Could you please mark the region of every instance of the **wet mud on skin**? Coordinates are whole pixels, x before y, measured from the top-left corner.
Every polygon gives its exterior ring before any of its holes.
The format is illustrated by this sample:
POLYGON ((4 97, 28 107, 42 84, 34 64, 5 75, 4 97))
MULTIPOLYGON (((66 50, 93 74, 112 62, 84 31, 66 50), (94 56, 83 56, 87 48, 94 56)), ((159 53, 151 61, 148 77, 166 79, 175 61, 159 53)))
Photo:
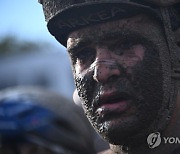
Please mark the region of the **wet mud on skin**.
MULTIPOLYGON (((167 105, 164 98, 167 93, 168 78, 164 77, 169 70, 164 70, 169 63, 164 64, 162 61, 162 56, 164 52, 163 50, 167 50, 167 47, 165 43, 163 32, 160 27, 160 26, 144 17, 138 16, 139 17, 124 20, 119 22, 117 21, 110 25, 106 24, 99 26, 95 26, 92 28, 87 28, 76 32, 69 36, 68 44, 68 50, 70 54, 72 62, 75 81, 79 96, 83 101, 83 106, 85 113, 92 124, 99 133, 111 143, 115 144, 130 145, 134 145, 138 144, 137 137, 145 137, 150 132, 161 128, 161 124, 164 128, 164 120, 159 124, 157 124, 165 110, 168 110, 167 105), (93 47, 97 45, 107 44, 110 50, 114 51, 114 47, 108 44, 118 36, 122 42, 123 42, 131 37, 130 41, 136 41, 143 46, 144 52, 144 58, 131 67, 131 72, 127 71, 128 67, 123 67, 120 61, 117 66, 121 72, 121 76, 114 76, 110 78, 104 83, 100 83, 94 80, 93 76, 94 74, 94 69, 89 67, 89 65, 82 68, 77 62, 77 58, 75 53, 82 49, 84 45, 89 47, 93 47), (124 97, 131 97, 129 102, 130 106, 127 111, 124 112, 120 115, 114 115, 110 112, 101 110, 97 113, 97 107, 100 102, 100 94, 111 89, 124 97), (80 43, 81 42, 80 47, 76 48, 80 43), (107 39, 103 39, 105 35, 107 39), (107 112, 104 116, 103 112, 107 112)), ((105 69, 112 69, 110 66, 105 69)))
MULTIPOLYGON (((131 97, 132 101, 131 107, 132 111, 140 121, 139 126, 133 126, 133 121, 128 124, 124 126, 125 130, 122 129, 124 135, 127 131, 126 135, 130 133, 127 128, 130 127, 136 127, 133 133, 137 133, 140 127, 147 128, 152 121, 157 115, 157 111, 160 109, 162 100, 161 101, 162 95, 162 83, 161 72, 156 72, 157 76, 152 76, 153 72, 157 70, 153 70, 146 69, 149 65, 157 67, 159 63, 159 60, 155 61, 156 60, 151 60, 156 58, 152 57, 153 58, 146 61, 150 61, 148 62, 144 61, 145 64, 143 64, 138 68, 134 68, 134 72, 135 72, 133 81, 130 80, 128 76, 125 75, 122 79, 114 79, 113 81, 109 81, 104 87, 100 84, 96 84, 93 79, 85 76, 82 78, 76 78, 76 82, 78 89, 80 97, 85 101, 83 105, 85 110, 88 117, 93 123, 100 133, 105 134, 109 131, 113 131, 113 127, 109 130, 108 122, 100 122, 104 120, 102 116, 96 113, 96 106, 99 102, 99 94, 104 88, 103 92, 104 90, 113 88, 116 91, 121 94, 123 93, 131 97), (156 95, 153 95, 155 91, 156 95), (157 81, 158 77, 160 79, 157 81)), ((124 123, 120 119, 119 123, 124 123)), ((104 117, 105 119, 112 118, 108 117, 104 117)), ((114 138, 118 135, 111 137, 114 138)), ((126 116, 126 112, 125 114, 122 116, 126 116)), ((130 113, 127 113, 127 117, 130 113)), ((111 116, 109 113, 107 116, 111 116)))

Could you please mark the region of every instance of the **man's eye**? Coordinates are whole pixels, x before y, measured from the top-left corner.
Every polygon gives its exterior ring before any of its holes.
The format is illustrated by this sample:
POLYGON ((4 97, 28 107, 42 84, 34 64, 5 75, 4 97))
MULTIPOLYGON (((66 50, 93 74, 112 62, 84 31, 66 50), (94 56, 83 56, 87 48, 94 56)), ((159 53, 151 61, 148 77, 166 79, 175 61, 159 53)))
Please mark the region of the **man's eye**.
POLYGON ((135 46, 135 43, 133 42, 123 42, 120 47, 122 48, 120 49, 125 49, 126 50, 131 49, 134 44, 135 46))
POLYGON ((136 45, 136 43, 135 42, 127 41, 126 42, 122 42, 116 46, 116 49, 114 51, 115 53, 121 56, 128 52, 130 52, 134 45, 136 45))
POLYGON ((92 62, 93 62, 94 58, 95 60, 96 53, 95 49, 91 48, 86 48, 82 50, 77 53, 76 56, 77 60, 82 64, 86 64, 92 62))

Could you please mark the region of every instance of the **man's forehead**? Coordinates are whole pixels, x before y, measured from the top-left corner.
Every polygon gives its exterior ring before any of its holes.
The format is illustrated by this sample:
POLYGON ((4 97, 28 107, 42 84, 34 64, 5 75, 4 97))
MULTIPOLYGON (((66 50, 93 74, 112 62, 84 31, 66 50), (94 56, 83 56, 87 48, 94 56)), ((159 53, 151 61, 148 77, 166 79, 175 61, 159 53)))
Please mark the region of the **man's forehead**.
POLYGON ((108 39, 110 40, 118 36, 121 37, 127 36, 127 35, 135 33, 142 33, 143 29, 144 29, 145 32, 148 28, 149 27, 143 25, 149 25, 153 24, 153 20, 148 17, 149 16, 141 15, 137 15, 137 16, 125 19, 109 22, 97 25, 91 26, 72 32, 69 36, 67 42, 67 48, 69 48, 71 46, 75 46, 78 44, 86 45, 86 42, 91 43, 92 41, 95 42, 104 41, 108 39))

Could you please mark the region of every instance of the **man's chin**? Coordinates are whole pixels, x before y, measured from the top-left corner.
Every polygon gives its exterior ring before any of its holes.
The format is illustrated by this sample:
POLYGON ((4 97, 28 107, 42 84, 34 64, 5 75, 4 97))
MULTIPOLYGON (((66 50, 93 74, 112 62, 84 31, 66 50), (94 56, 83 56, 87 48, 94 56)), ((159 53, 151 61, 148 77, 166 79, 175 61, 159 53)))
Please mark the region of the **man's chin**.
POLYGON ((133 146, 140 142, 142 142, 145 140, 143 139, 147 134, 148 126, 140 122, 139 121, 135 116, 131 116, 124 119, 118 119, 106 121, 98 125, 98 131, 104 139, 108 141, 110 143, 116 145, 133 146))

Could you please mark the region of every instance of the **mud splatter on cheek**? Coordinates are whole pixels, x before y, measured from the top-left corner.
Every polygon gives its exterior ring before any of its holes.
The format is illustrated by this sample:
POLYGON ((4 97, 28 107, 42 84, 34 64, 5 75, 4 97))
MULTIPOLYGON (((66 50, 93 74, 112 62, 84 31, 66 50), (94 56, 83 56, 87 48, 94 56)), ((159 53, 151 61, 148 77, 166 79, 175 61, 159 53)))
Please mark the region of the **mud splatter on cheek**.
POLYGON ((92 99, 92 96, 91 96, 93 92, 92 91, 92 80, 90 76, 88 74, 82 75, 83 74, 78 71, 80 70, 77 70, 77 66, 74 66, 73 70, 74 78, 76 86, 78 93, 78 94, 83 101, 83 105, 85 104, 87 107, 90 106, 90 103, 92 99))
POLYGON ((153 119, 154 116, 151 115, 156 115, 158 114, 158 110, 163 106, 162 101, 163 103, 163 93, 162 86, 163 82, 162 73, 162 67, 159 60, 157 52, 151 50, 147 50, 146 53, 147 54, 139 68, 135 68, 134 75, 134 80, 132 84, 134 85, 134 89, 139 89, 139 91, 142 95, 144 100, 142 104, 141 102, 139 105, 139 111, 138 116, 142 115, 146 115, 142 118, 143 117, 139 118, 143 121, 144 121, 148 119, 154 120, 153 119))
POLYGON ((81 74, 83 73, 77 73, 77 72, 74 65, 74 71, 73 71, 75 82, 77 88, 78 94, 80 97, 82 101, 83 99, 82 105, 85 113, 87 117, 91 123, 96 129, 97 127, 97 121, 98 117, 95 113, 94 104, 98 102, 99 100, 99 89, 96 87, 98 86, 96 82, 93 79, 93 72, 90 71, 88 72, 84 75, 81 74))

